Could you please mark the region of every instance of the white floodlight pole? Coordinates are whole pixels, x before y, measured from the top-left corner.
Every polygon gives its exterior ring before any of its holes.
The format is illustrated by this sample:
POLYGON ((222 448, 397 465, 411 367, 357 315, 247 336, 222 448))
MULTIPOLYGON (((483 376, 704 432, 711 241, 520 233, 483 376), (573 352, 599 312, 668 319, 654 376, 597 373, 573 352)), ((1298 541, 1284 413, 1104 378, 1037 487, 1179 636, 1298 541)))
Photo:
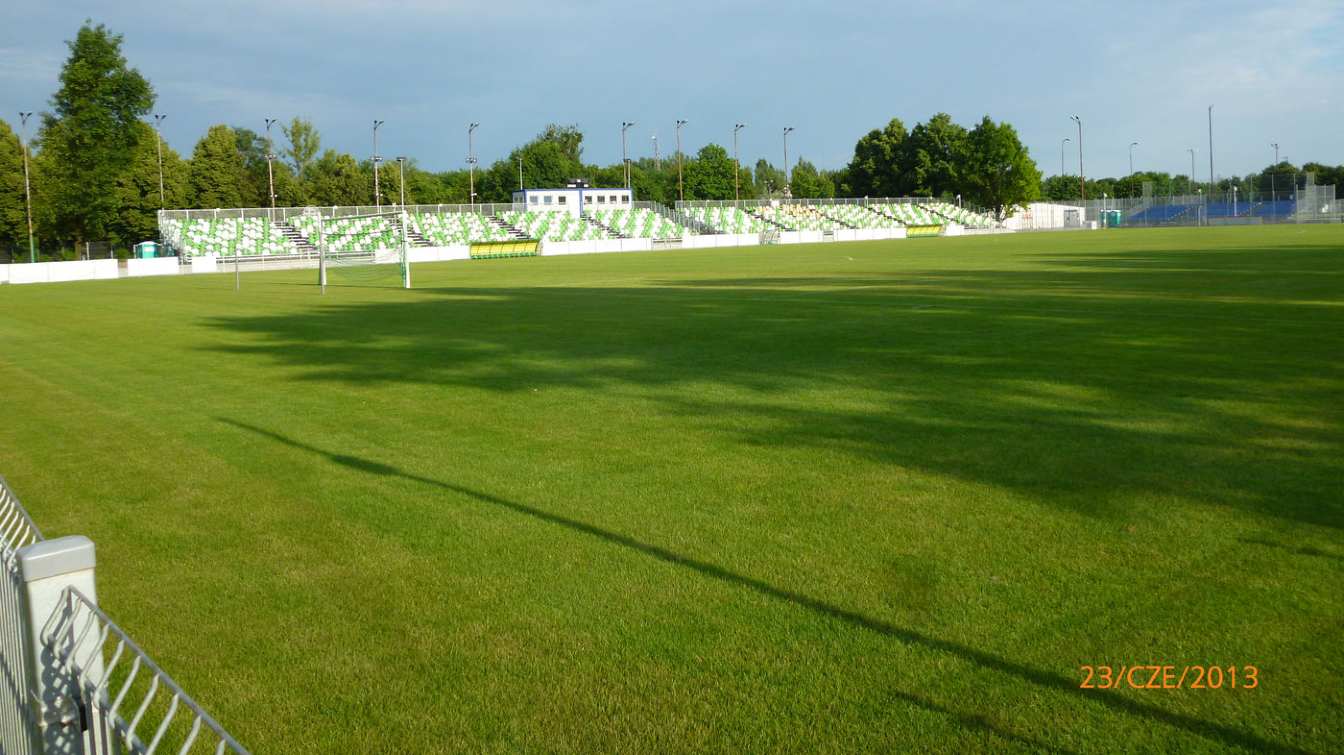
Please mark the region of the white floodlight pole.
POLYGON ((163 169, 162 150, 161 123, 167 118, 166 114, 154 114, 155 126, 158 167, 159 189, 161 209, 165 209, 165 199, 163 169))
POLYGON ((385 122, 382 120, 373 120, 373 154, 372 158, 374 175, 375 204, 377 210, 381 210, 381 198, 379 182, 379 166, 380 158, 378 154, 378 129, 385 122))
POLYGON ((402 208, 404 209, 406 205, 405 197, 404 166, 407 159, 405 156, 399 156, 395 158, 399 165, 400 202, 402 208))
POLYGON ((473 122, 468 124, 468 135, 469 147, 467 161, 469 168, 469 202, 474 209, 476 194, 474 187, 474 169, 477 162, 474 151, 474 131, 478 128, 479 123, 473 122))
POLYGON ((27 223, 30 251, 30 263, 36 263, 35 240, 33 231, 31 193, 27 149, 27 137, 26 124, 33 112, 20 112, 21 130, 20 142, 23 157, 24 183, 27 223))
POLYGON ((1214 160, 1213 149, 1212 126, 1212 113, 1213 105, 1208 105, 1208 125, 1209 155, 1210 195, 1211 197, 1215 189, 1214 176, 1214 160))
POLYGON ((738 134, 747 124, 736 123, 733 132, 735 173, 734 177, 735 197, 735 202, 740 201, 740 163, 738 147, 738 134))
POLYGON ((1279 163, 1279 143, 1271 143, 1271 147, 1274 149, 1275 155, 1274 165, 1272 166, 1270 171, 1271 177, 1271 201, 1276 201, 1277 199, 1275 192, 1275 174, 1277 171, 1277 166, 1279 163))
POLYGON ((785 183, 786 190, 791 194, 791 186, 789 178, 789 164, 787 143, 788 135, 795 129, 792 127, 784 127, 783 132, 783 151, 784 161, 785 183))
POLYGON ((625 177, 625 188, 631 189, 631 172, 627 149, 627 130, 637 124, 634 122, 627 122, 623 121, 621 126, 622 146, 622 152, 625 177))
POLYGON ((1061 176, 1065 175, 1065 145, 1072 140, 1066 136, 1061 142, 1061 169, 1060 174, 1061 176))
POLYGON ((683 161, 681 141, 681 128, 689 122, 683 119, 676 120, 676 142, 677 154, 678 186, 679 200, 684 202, 683 167, 683 161))
POLYGON ((1129 173, 1131 177, 1134 175, 1133 160, 1133 151, 1134 147, 1139 146, 1139 142, 1135 141, 1129 145, 1129 173))
POLYGON ((1084 162, 1083 139, 1083 124, 1081 118, 1075 114, 1069 117, 1077 124, 1079 140, 1079 155, 1080 177, 1080 199, 1085 200, 1086 198, 1084 162))
POLYGON ((266 127, 267 149, 268 180, 270 203, 272 209, 276 208, 276 197, 274 184, 273 167, 273 144, 271 134, 272 125, 278 121, 273 118, 265 118, 266 127))

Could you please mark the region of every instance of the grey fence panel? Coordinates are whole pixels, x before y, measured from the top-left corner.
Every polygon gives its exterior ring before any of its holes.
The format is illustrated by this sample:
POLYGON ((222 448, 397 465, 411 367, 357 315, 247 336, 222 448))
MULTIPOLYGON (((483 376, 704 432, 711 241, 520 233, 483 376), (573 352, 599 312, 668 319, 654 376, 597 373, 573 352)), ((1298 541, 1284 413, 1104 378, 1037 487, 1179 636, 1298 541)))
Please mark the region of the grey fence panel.
MULTIPOLYGON (((212 718, 85 594, 68 583, 62 589, 42 594, 34 585, 51 582, 53 575, 29 573, 26 583, 23 571, 37 559, 36 551, 72 539, 86 543, 91 565, 93 544, 83 537, 46 541, 5 480, 0 476, 0 557, 5 573, 0 580, 0 755, 43 755, 45 746, 64 752, 83 752, 89 755, 119 755, 123 753, 234 753, 248 755, 248 751, 212 718), (67 684, 56 698, 72 704, 51 706, 50 690, 67 684), (73 727, 78 738, 71 740, 63 727, 73 727), (40 717, 37 700, 48 703, 40 717), (40 718, 49 722, 45 734, 40 718)), ((93 594, 92 569, 90 565, 85 583, 93 594)))
POLYGON ((37 723, 28 692, 31 688, 26 658, 30 652, 24 600, 24 584, 19 572, 17 552, 20 548, 42 540, 42 535, 4 479, 0 476, 0 553, 4 574, 0 581, 0 677, 0 740, 0 752, 21 755, 37 755, 40 751, 37 723))
POLYGON ((248 754, 247 750, 197 704, 181 687, 149 658, 124 631, 80 591, 67 587, 64 594, 64 609, 54 612, 42 631, 43 644, 64 670, 76 679, 83 696, 82 705, 98 710, 102 730, 89 733, 97 753, 114 753, 120 748, 147 755, 162 751, 180 753, 203 752, 248 754))

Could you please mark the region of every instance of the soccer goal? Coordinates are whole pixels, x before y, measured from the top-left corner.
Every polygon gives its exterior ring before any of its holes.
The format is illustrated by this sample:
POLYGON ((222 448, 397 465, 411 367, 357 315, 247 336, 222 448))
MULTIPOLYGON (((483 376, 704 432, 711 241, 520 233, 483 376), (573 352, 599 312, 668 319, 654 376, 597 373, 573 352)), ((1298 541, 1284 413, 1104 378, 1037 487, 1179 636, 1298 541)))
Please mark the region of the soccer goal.
POLYGON ((412 287, 409 257, 408 214, 403 211, 324 217, 315 213, 304 218, 319 252, 318 281, 324 290, 327 285, 382 286, 398 285, 408 289, 412 287))

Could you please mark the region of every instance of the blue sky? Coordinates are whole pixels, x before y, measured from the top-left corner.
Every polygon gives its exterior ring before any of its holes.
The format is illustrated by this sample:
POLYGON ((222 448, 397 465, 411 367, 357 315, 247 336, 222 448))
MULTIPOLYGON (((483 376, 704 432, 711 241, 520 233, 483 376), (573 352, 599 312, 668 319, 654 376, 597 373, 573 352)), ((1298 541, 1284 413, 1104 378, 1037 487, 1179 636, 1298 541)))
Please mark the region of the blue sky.
POLYGON ((1076 172, 1075 112, 1084 119, 1087 175, 1124 175, 1132 140, 1136 168, 1189 172, 1188 147, 1197 148, 1197 173, 1208 173, 1206 106, 1214 104, 1214 147, 1218 174, 1244 173, 1270 163, 1275 140, 1286 159, 1344 164, 1344 3, 1339 0, 1182 2, 900 2, 614 1, 300 0, 188 2, 48 2, 0 4, 0 116, 17 126, 16 111, 45 109, 66 51, 64 43, 87 17, 125 35, 125 53, 156 88, 168 143, 186 155, 210 124, 221 122, 262 130, 264 117, 309 117, 322 133, 325 145, 364 157, 370 153, 370 120, 384 119, 379 148, 384 155, 410 154, 431 170, 462 167, 466 151, 465 123, 478 120, 477 152, 483 164, 499 158, 550 122, 576 123, 585 131, 585 159, 603 163, 620 161, 620 121, 633 120, 631 155, 651 154, 654 133, 665 155, 672 150, 675 119, 687 118, 683 145, 689 152, 710 141, 730 146, 733 123, 745 122, 740 145, 744 163, 762 156, 781 163, 781 129, 791 125, 790 153, 832 168, 847 163, 857 137, 897 116, 910 125, 942 110, 968 126, 985 114, 1013 123, 1046 174, 1060 171, 1060 139, 1071 136, 1068 171, 1076 172))

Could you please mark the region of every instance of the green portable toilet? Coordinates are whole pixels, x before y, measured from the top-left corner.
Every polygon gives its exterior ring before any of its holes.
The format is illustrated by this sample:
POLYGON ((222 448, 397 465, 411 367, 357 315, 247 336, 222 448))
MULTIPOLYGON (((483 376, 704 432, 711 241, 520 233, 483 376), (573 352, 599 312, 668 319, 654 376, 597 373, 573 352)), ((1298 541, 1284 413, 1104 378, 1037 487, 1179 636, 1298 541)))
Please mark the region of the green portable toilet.
POLYGON ((133 249, 133 256, 142 259, 146 259, 158 257, 159 247, 158 243, 153 241, 145 241, 135 245, 133 249))

